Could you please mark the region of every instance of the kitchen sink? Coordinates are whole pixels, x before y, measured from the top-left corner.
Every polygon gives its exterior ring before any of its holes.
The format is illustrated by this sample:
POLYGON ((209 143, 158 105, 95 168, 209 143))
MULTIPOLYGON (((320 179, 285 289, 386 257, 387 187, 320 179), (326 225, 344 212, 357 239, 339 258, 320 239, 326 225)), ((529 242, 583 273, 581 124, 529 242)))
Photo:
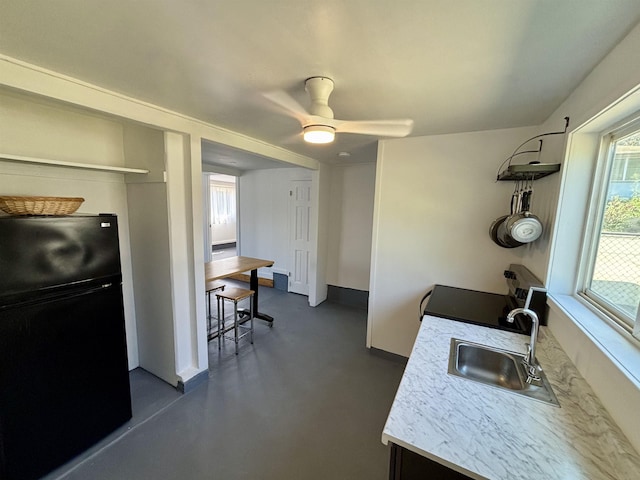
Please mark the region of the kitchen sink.
POLYGON ((479 344, 459 339, 452 338, 450 351, 448 373, 460 377, 502 389, 553 405, 560 406, 558 401, 543 371, 538 372, 540 382, 530 383, 526 381, 528 377, 526 368, 523 363, 524 355, 479 344))

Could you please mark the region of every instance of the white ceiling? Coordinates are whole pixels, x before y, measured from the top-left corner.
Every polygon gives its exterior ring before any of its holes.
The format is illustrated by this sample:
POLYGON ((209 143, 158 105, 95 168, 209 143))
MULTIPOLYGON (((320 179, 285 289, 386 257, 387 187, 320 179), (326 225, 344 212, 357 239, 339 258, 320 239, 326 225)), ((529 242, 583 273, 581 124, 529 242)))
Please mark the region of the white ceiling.
MULTIPOLYGON (((639 0, 189 0, 1 0, 0 5, 0 53, 126 94, 319 160, 331 162, 358 162, 375 160, 375 137, 340 133, 332 145, 314 146, 303 143, 297 121, 278 112, 261 94, 283 89, 305 106, 304 79, 319 75, 331 77, 337 85, 329 101, 337 119, 350 120, 412 118, 415 122, 413 136, 535 125, 542 123, 593 68, 640 20, 639 0), (347 160, 336 156, 343 150, 353 154, 347 160)), ((212 159, 218 155, 215 146, 207 145, 204 152, 212 159)))
POLYGON ((204 140, 201 145, 202 151, 202 162, 207 165, 223 167, 217 171, 238 175, 243 171, 265 169, 291 167, 291 164, 248 152, 239 150, 229 146, 204 140))

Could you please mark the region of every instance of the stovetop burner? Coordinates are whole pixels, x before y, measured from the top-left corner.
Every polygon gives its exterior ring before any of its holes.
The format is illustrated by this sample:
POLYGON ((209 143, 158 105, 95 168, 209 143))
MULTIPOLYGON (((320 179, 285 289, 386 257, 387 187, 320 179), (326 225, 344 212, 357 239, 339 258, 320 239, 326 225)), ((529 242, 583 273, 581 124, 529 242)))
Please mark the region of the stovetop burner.
POLYGON ((531 330, 531 321, 528 316, 517 315, 513 324, 507 322, 506 317, 510 310, 519 307, 528 307, 535 311, 540 319, 541 324, 546 325, 546 292, 537 278, 522 265, 512 264, 505 274, 510 294, 506 295, 471 290, 443 285, 436 285, 424 296, 429 298, 423 315, 430 315, 499 329, 529 335, 531 330))

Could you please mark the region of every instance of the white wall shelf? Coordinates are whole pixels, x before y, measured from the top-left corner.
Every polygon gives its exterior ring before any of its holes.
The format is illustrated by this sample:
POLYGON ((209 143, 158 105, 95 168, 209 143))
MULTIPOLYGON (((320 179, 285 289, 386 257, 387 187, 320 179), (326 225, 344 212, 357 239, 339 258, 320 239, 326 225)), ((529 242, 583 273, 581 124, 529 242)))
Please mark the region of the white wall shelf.
POLYGON ((150 170, 143 169, 124 167, 105 165, 93 164, 47 159, 16 155, 0 153, 0 159, 4 160, 27 163, 32 163, 46 165, 62 166, 67 167, 91 170, 95 170, 121 173, 148 174, 150 170))

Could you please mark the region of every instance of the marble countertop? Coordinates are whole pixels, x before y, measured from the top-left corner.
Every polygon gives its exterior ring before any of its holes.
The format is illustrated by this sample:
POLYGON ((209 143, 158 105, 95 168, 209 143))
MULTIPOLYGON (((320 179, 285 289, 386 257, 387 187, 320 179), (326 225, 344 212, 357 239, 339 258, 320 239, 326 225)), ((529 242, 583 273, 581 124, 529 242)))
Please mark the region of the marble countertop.
POLYGON ((392 442, 476 479, 509 480, 525 479, 618 480, 637 480, 640 476, 640 455, 636 452, 546 327, 540 329, 537 357, 560 403, 560 408, 507 391, 447 374, 451 338, 457 338, 515 352, 525 353, 527 336, 425 315, 383 431, 382 443, 392 442))

